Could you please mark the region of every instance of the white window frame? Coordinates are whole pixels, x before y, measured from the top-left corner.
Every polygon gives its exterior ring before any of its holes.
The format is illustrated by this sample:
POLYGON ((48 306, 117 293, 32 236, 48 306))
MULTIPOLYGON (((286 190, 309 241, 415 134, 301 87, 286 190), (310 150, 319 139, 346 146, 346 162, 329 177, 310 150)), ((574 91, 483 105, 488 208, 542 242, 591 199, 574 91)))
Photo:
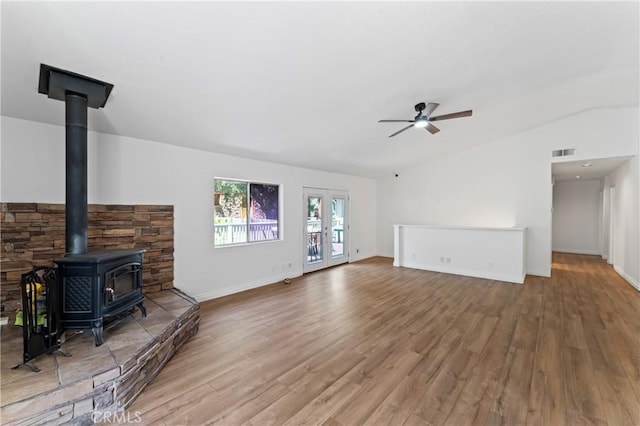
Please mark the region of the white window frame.
MULTIPOLYGON (((213 221, 213 233, 214 247, 219 248, 275 242, 283 240, 282 205, 282 185, 278 183, 232 178, 218 177, 214 177, 213 192, 214 192, 213 221), (215 200, 215 190, 217 181, 237 182, 247 184, 246 203, 246 219, 244 224, 234 224, 237 226, 245 225, 246 229, 245 237, 246 241, 216 243, 216 238, 217 228, 225 225, 215 225, 217 214, 215 200), (251 200, 251 185, 268 185, 278 187, 278 217, 274 227, 271 228, 270 232, 275 232, 275 238, 255 239, 251 240, 251 214, 250 210, 251 200)), ((228 232, 232 223, 226 226, 228 232)))

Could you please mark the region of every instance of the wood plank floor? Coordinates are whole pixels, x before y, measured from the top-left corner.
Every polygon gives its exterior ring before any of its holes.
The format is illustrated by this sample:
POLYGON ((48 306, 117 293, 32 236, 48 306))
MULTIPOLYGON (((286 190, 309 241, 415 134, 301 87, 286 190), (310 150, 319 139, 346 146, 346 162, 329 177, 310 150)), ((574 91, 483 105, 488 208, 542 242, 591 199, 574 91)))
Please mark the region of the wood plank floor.
POLYGON ((336 425, 494 425, 640 425, 640 294, 596 256, 554 254, 552 278, 530 277, 521 285, 394 267, 390 259, 376 258, 310 274, 295 280, 291 285, 278 284, 203 303, 200 331, 177 354, 127 411, 139 411, 143 424, 190 425, 213 423, 231 425, 313 424, 336 425))

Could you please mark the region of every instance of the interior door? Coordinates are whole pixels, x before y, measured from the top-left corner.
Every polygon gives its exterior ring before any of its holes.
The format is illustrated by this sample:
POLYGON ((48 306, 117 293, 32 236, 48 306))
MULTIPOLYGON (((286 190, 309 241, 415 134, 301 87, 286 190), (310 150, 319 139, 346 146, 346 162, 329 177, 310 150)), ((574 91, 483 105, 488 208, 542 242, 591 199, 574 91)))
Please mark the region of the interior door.
POLYGON ((349 257, 348 248, 349 231, 348 216, 348 192, 313 188, 304 188, 304 204, 303 209, 304 213, 303 246, 305 263, 302 270, 306 273, 347 262, 349 257))

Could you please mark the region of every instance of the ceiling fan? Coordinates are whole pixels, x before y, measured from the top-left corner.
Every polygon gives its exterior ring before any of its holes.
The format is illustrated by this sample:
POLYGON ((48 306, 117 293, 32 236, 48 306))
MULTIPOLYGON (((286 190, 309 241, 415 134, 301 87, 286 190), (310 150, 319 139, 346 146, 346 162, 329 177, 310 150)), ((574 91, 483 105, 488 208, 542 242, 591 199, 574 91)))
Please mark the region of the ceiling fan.
POLYGON ((379 120, 378 123, 387 122, 394 122, 413 123, 388 136, 393 137, 412 127, 424 128, 432 134, 435 134, 441 130, 431 123, 431 122, 464 117, 472 116, 472 110, 469 110, 437 116, 431 116, 432 113, 440 104, 431 102, 427 104, 422 102, 415 105, 415 109, 418 113, 413 120, 379 120))

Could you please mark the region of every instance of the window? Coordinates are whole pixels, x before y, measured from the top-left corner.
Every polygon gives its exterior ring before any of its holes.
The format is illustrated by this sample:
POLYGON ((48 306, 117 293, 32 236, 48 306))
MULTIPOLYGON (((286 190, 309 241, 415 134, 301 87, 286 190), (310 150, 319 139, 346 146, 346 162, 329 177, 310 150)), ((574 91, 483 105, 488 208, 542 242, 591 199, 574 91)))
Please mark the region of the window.
POLYGON ((279 185, 222 179, 214 179, 214 245, 225 245, 274 240, 279 239, 279 185))

